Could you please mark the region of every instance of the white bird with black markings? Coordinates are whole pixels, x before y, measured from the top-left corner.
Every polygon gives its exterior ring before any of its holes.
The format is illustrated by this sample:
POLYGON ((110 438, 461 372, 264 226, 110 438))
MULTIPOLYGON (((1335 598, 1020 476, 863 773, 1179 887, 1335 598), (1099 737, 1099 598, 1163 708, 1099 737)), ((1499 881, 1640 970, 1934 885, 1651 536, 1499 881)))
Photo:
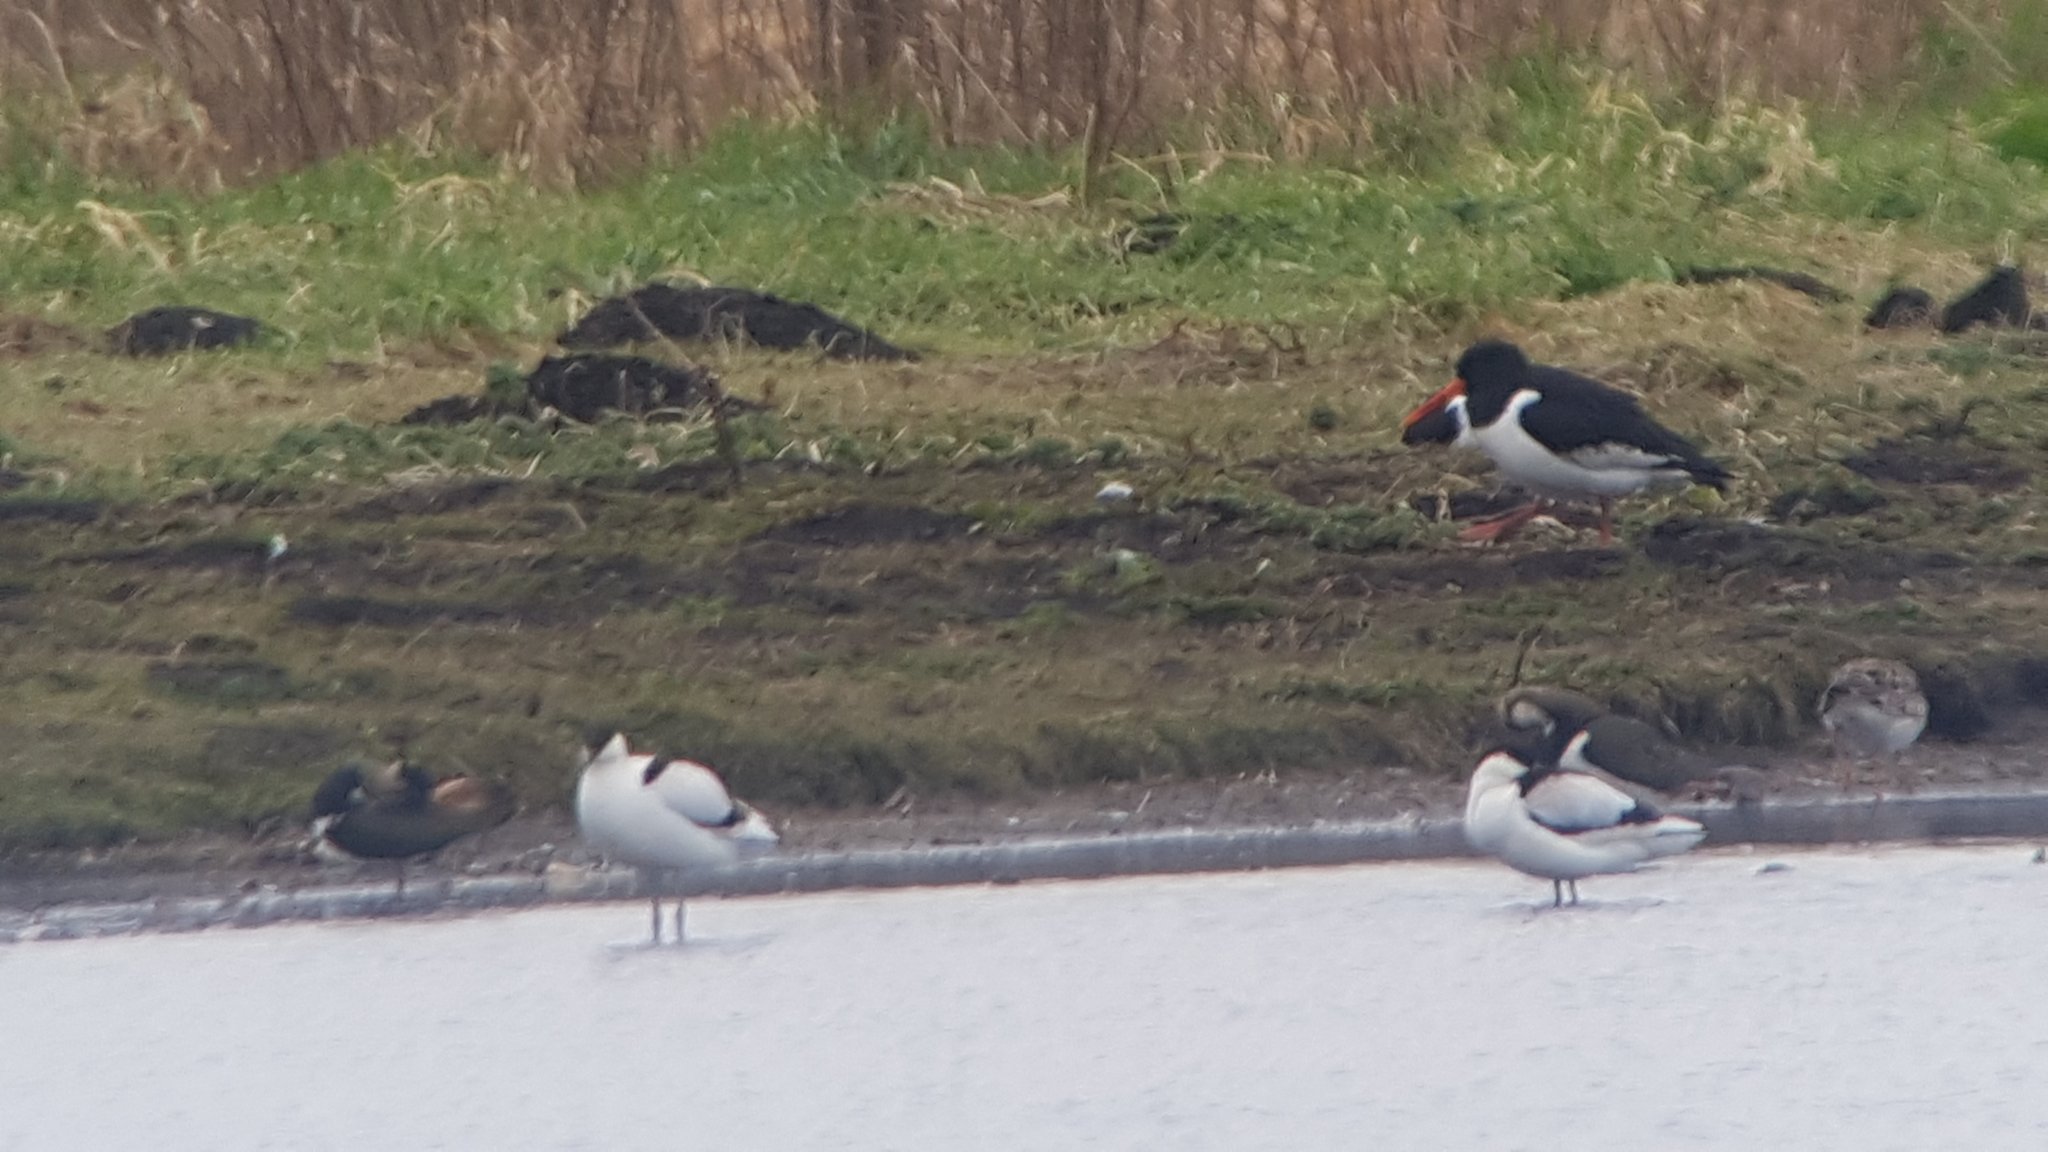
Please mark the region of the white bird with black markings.
MULTIPOLYGON (((610 859, 637 867, 647 882, 650 899, 653 943, 661 941, 661 877, 667 873, 720 867, 738 860, 746 851, 771 849, 780 839, 762 813, 732 797, 714 770, 692 761, 632 752, 623 733, 618 733, 590 753, 581 770, 576 797, 576 818, 583 837, 610 859)), ((676 898, 675 937, 680 943, 684 933, 684 903, 676 898)))
POLYGON ((1685 852, 1703 840, 1707 830, 1696 821, 1669 815, 1592 775, 1532 763, 1535 757, 1509 747, 1487 752, 1471 777, 1464 826, 1468 843, 1522 873, 1553 881, 1554 906, 1562 906, 1568 889, 1572 905, 1579 903, 1576 881, 1587 876, 1631 871, 1648 860, 1685 852))
POLYGON ((1501 540, 1534 518, 1550 500, 1596 500, 1602 544, 1612 542, 1611 501, 1656 487, 1695 483, 1721 490, 1732 477, 1726 468, 1646 414, 1634 396, 1567 369, 1531 362, 1517 345, 1489 339, 1471 345, 1458 360, 1453 381, 1407 415, 1403 422, 1404 439, 1472 443, 1488 456, 1504 476, 1540 498, 1524 508, 1467 528, 1460 537, 1476 541, 1501 540))

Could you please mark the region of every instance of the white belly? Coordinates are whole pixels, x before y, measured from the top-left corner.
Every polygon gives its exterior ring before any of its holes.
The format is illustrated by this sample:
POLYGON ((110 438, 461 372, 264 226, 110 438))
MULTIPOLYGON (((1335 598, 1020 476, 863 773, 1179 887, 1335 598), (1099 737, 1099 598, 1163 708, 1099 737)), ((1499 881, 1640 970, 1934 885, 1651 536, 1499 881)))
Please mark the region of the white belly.
POLYGON ((1837 741, 1845 744, 1851 755, 1866 758, 1898 754, 1917 740, 1925 726, 1925 715, 1907 715, 1888 712, 1867 701, 1849 701, 1837 705, 1822 716, 1823 725, 1837 741))
POLYGON ((1624 447, 1583 450, 1570 456, 1556 455, 1525 431, 1519 419, 1521 411, 1541 399, 1535 392, 1519 392, 1495 422, 1473 429, 1472 435, 1478 446, 1509 479, 1539 495, 1559 499, 1611 498, 1633 495, 1654 485, 1684 483, 1688 477, 1684 469, 1664 464, 1665 458, 1624 447))

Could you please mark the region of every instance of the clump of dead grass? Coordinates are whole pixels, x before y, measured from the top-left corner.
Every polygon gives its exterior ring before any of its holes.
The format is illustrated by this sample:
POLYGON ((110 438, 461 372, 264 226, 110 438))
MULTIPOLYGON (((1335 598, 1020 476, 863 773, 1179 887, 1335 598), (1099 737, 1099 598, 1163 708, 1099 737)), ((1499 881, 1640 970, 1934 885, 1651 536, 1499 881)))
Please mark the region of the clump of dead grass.
POLYGON ((1631 71, 1640 85, 1709 107, 1742 97, 1797 95, 1847 101, 1889 88, 1936 27, 1997 28, 2000 12, 1915 0, 1876 5, 1742 0, 1676 6, 1656 0, 1305 0, 1017 0, 620 0, 594 5, 558 0, 457 0, 425 6, 408 1, 196 0, 170 5, 124 0, 88 6, 0 0, 6 98, 34 86, 58 96, 67 143, 85 165, 186 185, 291 167, 402 136, 422 147, 486 154, 549 182, 576 181, 692 147, 729 119, 828 116, 845 122, 914 113, 942 145, 1078 146, 1089 169, 1191 132, 1219 152, 1248 135, 1277 156, 1352 150, 1385 138, 1384 108, 1429 100, 1531 56, 1560 50, 1631 71))

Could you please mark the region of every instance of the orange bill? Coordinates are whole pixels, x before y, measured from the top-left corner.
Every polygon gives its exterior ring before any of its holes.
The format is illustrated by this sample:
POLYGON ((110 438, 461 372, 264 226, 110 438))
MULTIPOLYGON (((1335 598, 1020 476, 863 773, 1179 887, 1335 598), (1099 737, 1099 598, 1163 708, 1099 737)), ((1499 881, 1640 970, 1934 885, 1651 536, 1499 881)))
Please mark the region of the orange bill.
POLYGON ((1402 428, 1405 430, 1422 420, 1441 412, 1451 401, 1465 394, 1465 384, 1462 378, 1454 378, 1451 382, 1409 413, 1402 422, 1402 428))

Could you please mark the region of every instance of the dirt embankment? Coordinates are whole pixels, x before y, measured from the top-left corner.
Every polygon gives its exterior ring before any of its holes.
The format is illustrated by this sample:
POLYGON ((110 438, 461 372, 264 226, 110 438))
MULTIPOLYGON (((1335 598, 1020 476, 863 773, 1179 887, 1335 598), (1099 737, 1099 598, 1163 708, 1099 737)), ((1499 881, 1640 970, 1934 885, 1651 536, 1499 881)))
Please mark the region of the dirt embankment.
MULTIPOLYGON (((6 676, 35 703, 9 722, 1 888, 12 903, 312 884, 334 876, 305 862, 297 831, 312 784, 343 755, 404 753, 441 768, 510 778, 529 815, 421 871, 533 869, 579 852, 565 814, 575 735, 598 721, 722 765, 737 788, 783 816, 790 851, 1454 812, 1485 708, 1526 644, 1523 677, 1580 684, 1765 770, 1779 796, 1841 786, 1814 746, 1810 704, 1834 659, 1871 649, 1914 659, 1935 702, 1929 740, 1900 764, 1863 768, 1855 786, 1894 789, 2031 782, 2048 664, 2034 657, 2048 572, 2024 552, 1869 540, 1824 493, 1788 499, 1783 520, 1765 524, 1681 514, 1642 526, 1622 548, 1585 548, 1570 528, 1500 549, 1457 548, 1408 512, 1352 513, 1414 462, 1372 456, 1257 461, 1265 502, 1208 494, 1104 509, 1092 497, 1106 472, 1085 465, 872 475, 799 465, 757 469, 740 492, 715 468, 665 468, 617 485, 557 485, 490 479, 403 488, 348 501, 137 509, 59 500, 0 503, 20 546, 0 574, 0 625, 12 640, 6 676)), ((2032 476, 2009 452, 1929 460, 1880 444, 1856 470, 1879 475, 1884 508, 1896 512, 1932 486, 2010 493, 2032 476)))
POLYGON ((576 743, 595 725, 717 764, 739 793, 792 820, 793 847, 1169 825, 1180 820, 1291 820, 1453 809, 1489 704, 1512 678, 1574 686, 1770 771, 1778 788, 1805 787, 1818 692, 1836 661, 1865 653, 1910 659, 1934 698, 1927 746, 1888 785, 2031 778, 2025 755, 1982 752, 2022 738, 2048 691, 2048 569, 2034 535, 2048 441, 2034 430, 2033 353, 1970 348, 2012 362, 1990 420, 1929 383, 1907 418, 1871 420, 1803 399, 1784 368, 1661 350, 1609 375, 1658 399, 1659 412, 1713 413, 1747 395, 1758 412, 1732 505, 1630 501, 1620 546, 1600 549, 1575 511, 1505 547, 1461 547, 1444 521, 1505 503, 1474 456, 1385 447, 1397 395, 1331 405, 1353 362, 1297 363, 1164 342, 1155 350, 1038 368, 887 369, 826 382, 907 407, 864 430, 803 415, 793 400, 735 417, 727 433, 758 451, 743 470, 652 427, 297 428, 187 497, 146 503, 81 499, 28 472, 0 500, 0 679, 15 705, 0 722, 0 870, 46 878, 52 860, 211 862, 298 882, 291 846, 315 783, 343 758, 406 756, 436 770, 506 778, 531 817, 509 845, 561 844, 576 743), (1166 427, 1170 409, 1206 405, 1246 436, 1046 435, 1038 414, 1066 405, 1166 427), (949 387, 961 412, 1005 404, 1016 425, 926 434, 955 418, 919 407, 949 387), (539 474, 531 452, 564 455, 578 467, 539 474), (420 457, 479 460, 471 472, 414 465, 420 457), (359 456, 388 465, 370 480, 348 470, 359 456))

